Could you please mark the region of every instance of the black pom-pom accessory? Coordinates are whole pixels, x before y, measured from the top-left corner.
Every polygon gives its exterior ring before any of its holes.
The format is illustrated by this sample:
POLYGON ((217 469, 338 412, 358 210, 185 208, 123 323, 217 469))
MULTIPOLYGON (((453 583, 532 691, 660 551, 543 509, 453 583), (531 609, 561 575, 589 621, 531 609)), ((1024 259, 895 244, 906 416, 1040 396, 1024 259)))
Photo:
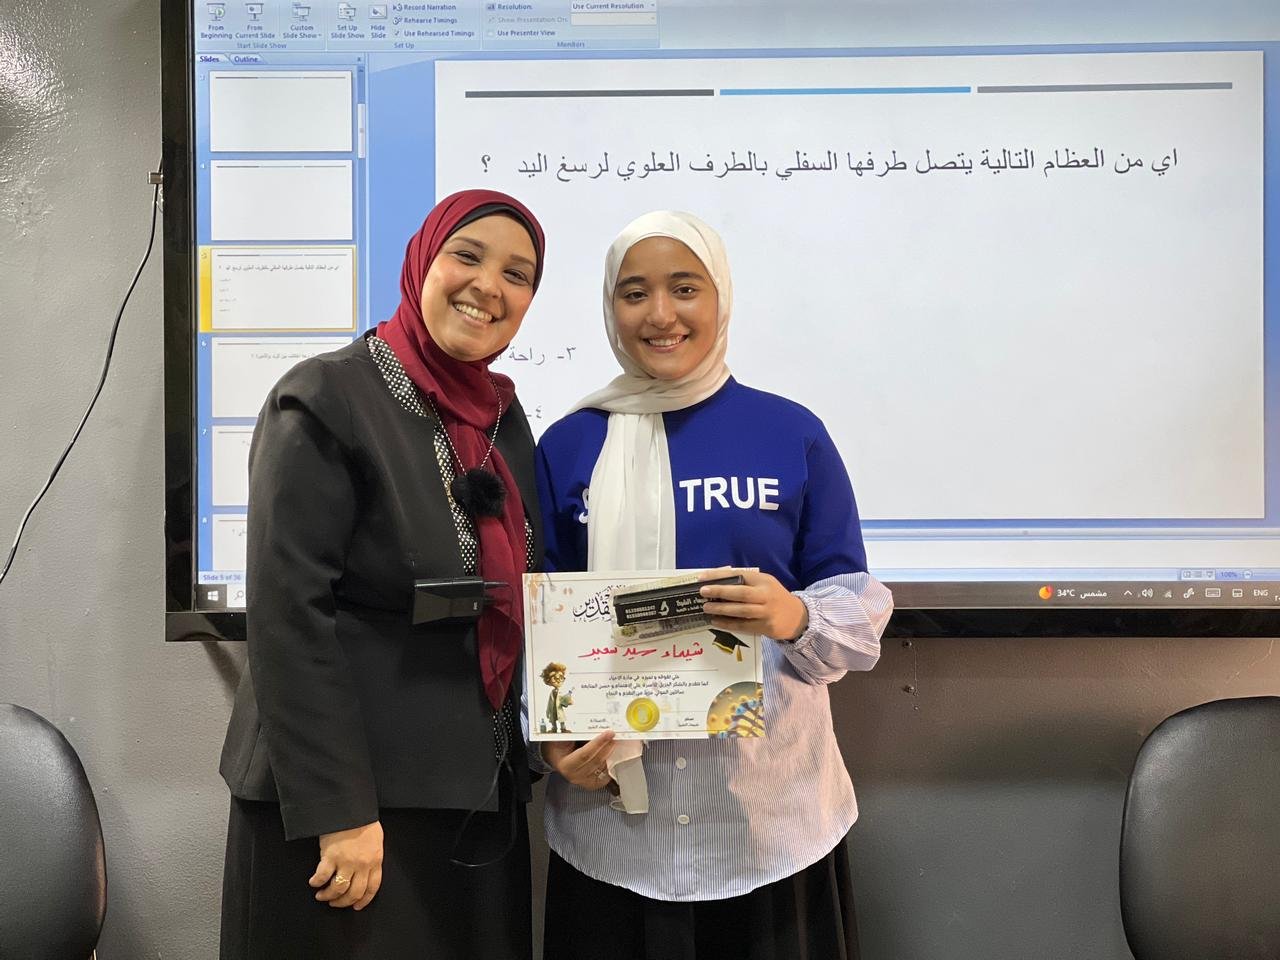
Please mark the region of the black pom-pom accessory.
POLYGON ((491 471, 477 467, 466 470, 462 475, 455 476, 450 486, 450 491, 455 502, 467 513, 473 517, 501 517, 504 513, 506 490, 500 478, 491 471))

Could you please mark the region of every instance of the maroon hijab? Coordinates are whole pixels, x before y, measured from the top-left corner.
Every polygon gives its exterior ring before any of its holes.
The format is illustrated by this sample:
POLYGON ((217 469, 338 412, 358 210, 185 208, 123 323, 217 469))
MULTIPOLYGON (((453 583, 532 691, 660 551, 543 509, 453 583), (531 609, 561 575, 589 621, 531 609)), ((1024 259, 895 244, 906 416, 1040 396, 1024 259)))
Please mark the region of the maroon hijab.
MULTIPOLYGON (((421 310, 421 293, 427 272, 449 236, 465 224, 492 214, 508 215, 524 226, 533 241, 537 259, 533 287, 536 292, 544 262, 544 234, 534 215, 514 198, 493 190, 467 190, 445 197, 430 212, 419 231, 409 240, 401 276, 401 301, 393 317, 378 325, 376 335, 388 343, 413 383, 429 398, 440 416, 462 466, 453 465, 458 474, 479 465, 487 452, 500 398, 505 417, 516 395, 511 379, 489 372, 489 365, 500 353, 471 363, 454 359, 444 352, 429 335, 421 310)), ((510 590, 498 590, 477 624, 480 676, 489 702, 496 711, 503 702, 521 652, 523 603, 521 575, 526 571, 525 513, 518 486, 496 446, 488 461, 507 491, 502 517, 474 517, 479 544, 479 574, 485 579, 510 584, 510 590)))

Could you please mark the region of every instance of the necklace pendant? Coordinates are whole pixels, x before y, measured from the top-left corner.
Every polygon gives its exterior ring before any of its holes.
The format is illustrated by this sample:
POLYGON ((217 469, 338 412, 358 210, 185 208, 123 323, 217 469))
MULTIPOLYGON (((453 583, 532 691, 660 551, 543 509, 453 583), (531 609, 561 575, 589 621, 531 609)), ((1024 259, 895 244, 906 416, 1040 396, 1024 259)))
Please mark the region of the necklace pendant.
POLYGON ((497 403, 497 413, 484 457, 476 467, 465 469, 442 418, 430 393, 425 390, 422 394, 431 408, 439 431, 462 472, 454 477, 449 486, 449 494, 455 503, 466 513, 474 518, 487 517, 501 518, 504 514, 507 491, 500 477, 485 467, 493 453, 504 410, 500 392, 491 372, 488 379, 494 390, 497 403))

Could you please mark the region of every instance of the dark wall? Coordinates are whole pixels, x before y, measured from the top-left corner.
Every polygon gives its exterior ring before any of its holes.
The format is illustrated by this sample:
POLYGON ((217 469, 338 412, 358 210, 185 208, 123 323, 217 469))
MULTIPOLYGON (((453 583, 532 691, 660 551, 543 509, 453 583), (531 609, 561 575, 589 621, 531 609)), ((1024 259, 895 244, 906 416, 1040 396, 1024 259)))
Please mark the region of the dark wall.
POLYGON ((1127 960, 1117 895, 1118 842, 1126 779, 1141 740, 1164 716, 1212 698, 1280 693, 1280 658, 1274 657, 1275 640, 1132 639, 934 640, 889 643, 875 672, 846 678, 833 691, 842 745, 858 791, 862 812, 854 843, 862 933, 867 956, 876 960, 919 958, 1127 960))

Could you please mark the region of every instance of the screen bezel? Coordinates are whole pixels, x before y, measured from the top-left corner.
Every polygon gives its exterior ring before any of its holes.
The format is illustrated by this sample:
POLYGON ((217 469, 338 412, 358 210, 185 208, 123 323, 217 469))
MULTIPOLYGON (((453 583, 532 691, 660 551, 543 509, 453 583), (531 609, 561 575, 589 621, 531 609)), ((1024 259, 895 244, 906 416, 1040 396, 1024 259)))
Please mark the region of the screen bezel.
MULTIPOLYGON (((163 155, 163 232, 165 440, 166 641, 243 640, 247 636, 244 612, 200 610, 195 602, 196 580, 194 485, 196 472, 193 426, 195 422, 195 239, 193 173, 194 116, 192 8, 190 0, 161 0, 161 60, 163 155)), ((885 636, 894 638, 1135 637, 1214 637, 1263 638, 1280 636, 1280 611, 1267 608, 1220 608, 1164 606, 1157 608, 1095 608, 1030 606, 1018 608, 896 608, 885 636)))

